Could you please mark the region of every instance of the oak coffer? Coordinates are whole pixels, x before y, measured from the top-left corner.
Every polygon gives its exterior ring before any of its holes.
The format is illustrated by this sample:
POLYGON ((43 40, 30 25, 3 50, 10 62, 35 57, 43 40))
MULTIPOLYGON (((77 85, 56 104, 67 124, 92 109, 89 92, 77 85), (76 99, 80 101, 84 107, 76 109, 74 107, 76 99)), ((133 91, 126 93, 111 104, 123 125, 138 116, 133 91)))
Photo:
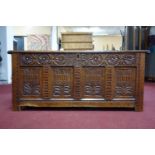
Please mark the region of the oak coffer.
POLYGON ((144 76, 145 51, 75 51, 62 51, 10 51, 7 53, 12 54, 12 76, 13 110, 19 110, 23 107, 78 107, 123 108, 135 109, 137 111, 143 111, 143 98, 144 76))

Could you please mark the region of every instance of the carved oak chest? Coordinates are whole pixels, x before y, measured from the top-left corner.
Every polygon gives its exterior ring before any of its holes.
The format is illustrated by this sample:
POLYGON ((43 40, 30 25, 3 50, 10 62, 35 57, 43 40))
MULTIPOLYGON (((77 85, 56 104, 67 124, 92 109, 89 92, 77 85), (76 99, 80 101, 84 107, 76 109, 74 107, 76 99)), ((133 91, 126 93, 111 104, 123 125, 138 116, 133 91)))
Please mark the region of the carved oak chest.
POLYGON ((45 51, 9 51, 12 56, 12 69, 13 103, 13 109, 18 111, 22 107, 70 107, 85 107, 127 108, 131 108, 137 111, 143 111, 143 98, 144 76, 145 51, 82 51, 75 52, 45 51))

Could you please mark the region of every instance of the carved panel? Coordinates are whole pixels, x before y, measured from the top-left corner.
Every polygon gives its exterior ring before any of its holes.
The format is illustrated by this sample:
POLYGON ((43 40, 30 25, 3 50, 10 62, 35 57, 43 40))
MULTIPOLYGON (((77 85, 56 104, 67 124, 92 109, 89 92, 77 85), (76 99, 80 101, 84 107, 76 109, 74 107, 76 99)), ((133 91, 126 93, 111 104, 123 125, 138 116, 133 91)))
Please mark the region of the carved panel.
POLYGON ((100 68, 95 67, 91 68, 92 67, 84 67, 83 70, 83 97, 90 98, 90 97, 93 98, 103 98, 104 96, 104 88, 103 90, 104 84, 104 67, 98 67, 100 68))
POLYGON ((118 54, 113 53, 109 54, 105 53, 85 53, 87 54, 81 53, 64 53, 66 54, 60 53, 49 53, 41 54, 37 53, 35 54, 22 54, 20 59, 21 61, 21 65, 42 65, 61 66, 79 66, 77 67, 84 66, 104 66, 108 65, 113 66, 117 66, 136 65, 137 61, 136 53, 135 55, 134 53, 128 54, 130 53, 122 54, 123 53, 118 54))
POLYGON ((52 96, 56 98, 62 97, 63 98, 68 98, 72 97, 73 85, 73 69, 69 67, 64 67, 58 68, 60 67, 56 67, 51 69, 53 70, 52 73, 53 73, 52 78, 53 78, 52 83, 52 96))
POLYGON ((115 97, 134 97, 135 95, 135 90, 136 74, 136 68, 116 68, 115 73, 115 97))
POLYGON ((21 82, 22 88, 21 92, 22 96, 40 96, 41 94, 41 85, 40 83, 41 79, 40 81, 41 77, 41 72, 40 68, 36 68, 36 67, 34 68, 24 68, 20 69, 22 70, 22 75, 21 82))

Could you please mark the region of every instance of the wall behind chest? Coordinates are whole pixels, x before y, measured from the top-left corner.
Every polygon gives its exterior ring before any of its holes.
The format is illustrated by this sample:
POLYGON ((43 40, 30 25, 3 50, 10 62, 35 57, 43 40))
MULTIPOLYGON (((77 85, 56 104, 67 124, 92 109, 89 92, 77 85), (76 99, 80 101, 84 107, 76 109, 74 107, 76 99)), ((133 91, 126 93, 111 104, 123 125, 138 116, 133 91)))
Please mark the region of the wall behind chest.
POLYGON ((1 52, 2 60, 0 64, 0 81, 4 81, 6 83, 11 83, 11 56, 7 54, 8 49, 9 50, 13 50, 13 36, 11 27, 1 26, 0 27, 0 36, 1 48, 1 52))

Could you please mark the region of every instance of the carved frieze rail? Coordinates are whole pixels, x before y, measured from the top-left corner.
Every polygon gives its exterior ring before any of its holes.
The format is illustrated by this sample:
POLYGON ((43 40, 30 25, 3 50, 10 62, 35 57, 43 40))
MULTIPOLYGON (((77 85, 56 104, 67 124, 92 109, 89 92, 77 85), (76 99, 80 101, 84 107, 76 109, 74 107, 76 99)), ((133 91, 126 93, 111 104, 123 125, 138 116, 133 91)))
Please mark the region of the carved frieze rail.
POLYGON ((39 54, 40 53, 31 54, 27 53, 29 54, 23 53, 25 54, 21 54, 20 63, 22 65, 42 65, 61 66, 107 66, 105 65, 120 66, 130 65, 132 66, 137 64, 137 59, 136 54, 132 53, 119 53, 121 54, 115 53, 108 54, 106 53, 100 53, 102 54, 96 53, 85 53, 87 54, 81 53, 69 53, 65 54, 61 53, 60 54, 56 53, 51 53, 39 54))

